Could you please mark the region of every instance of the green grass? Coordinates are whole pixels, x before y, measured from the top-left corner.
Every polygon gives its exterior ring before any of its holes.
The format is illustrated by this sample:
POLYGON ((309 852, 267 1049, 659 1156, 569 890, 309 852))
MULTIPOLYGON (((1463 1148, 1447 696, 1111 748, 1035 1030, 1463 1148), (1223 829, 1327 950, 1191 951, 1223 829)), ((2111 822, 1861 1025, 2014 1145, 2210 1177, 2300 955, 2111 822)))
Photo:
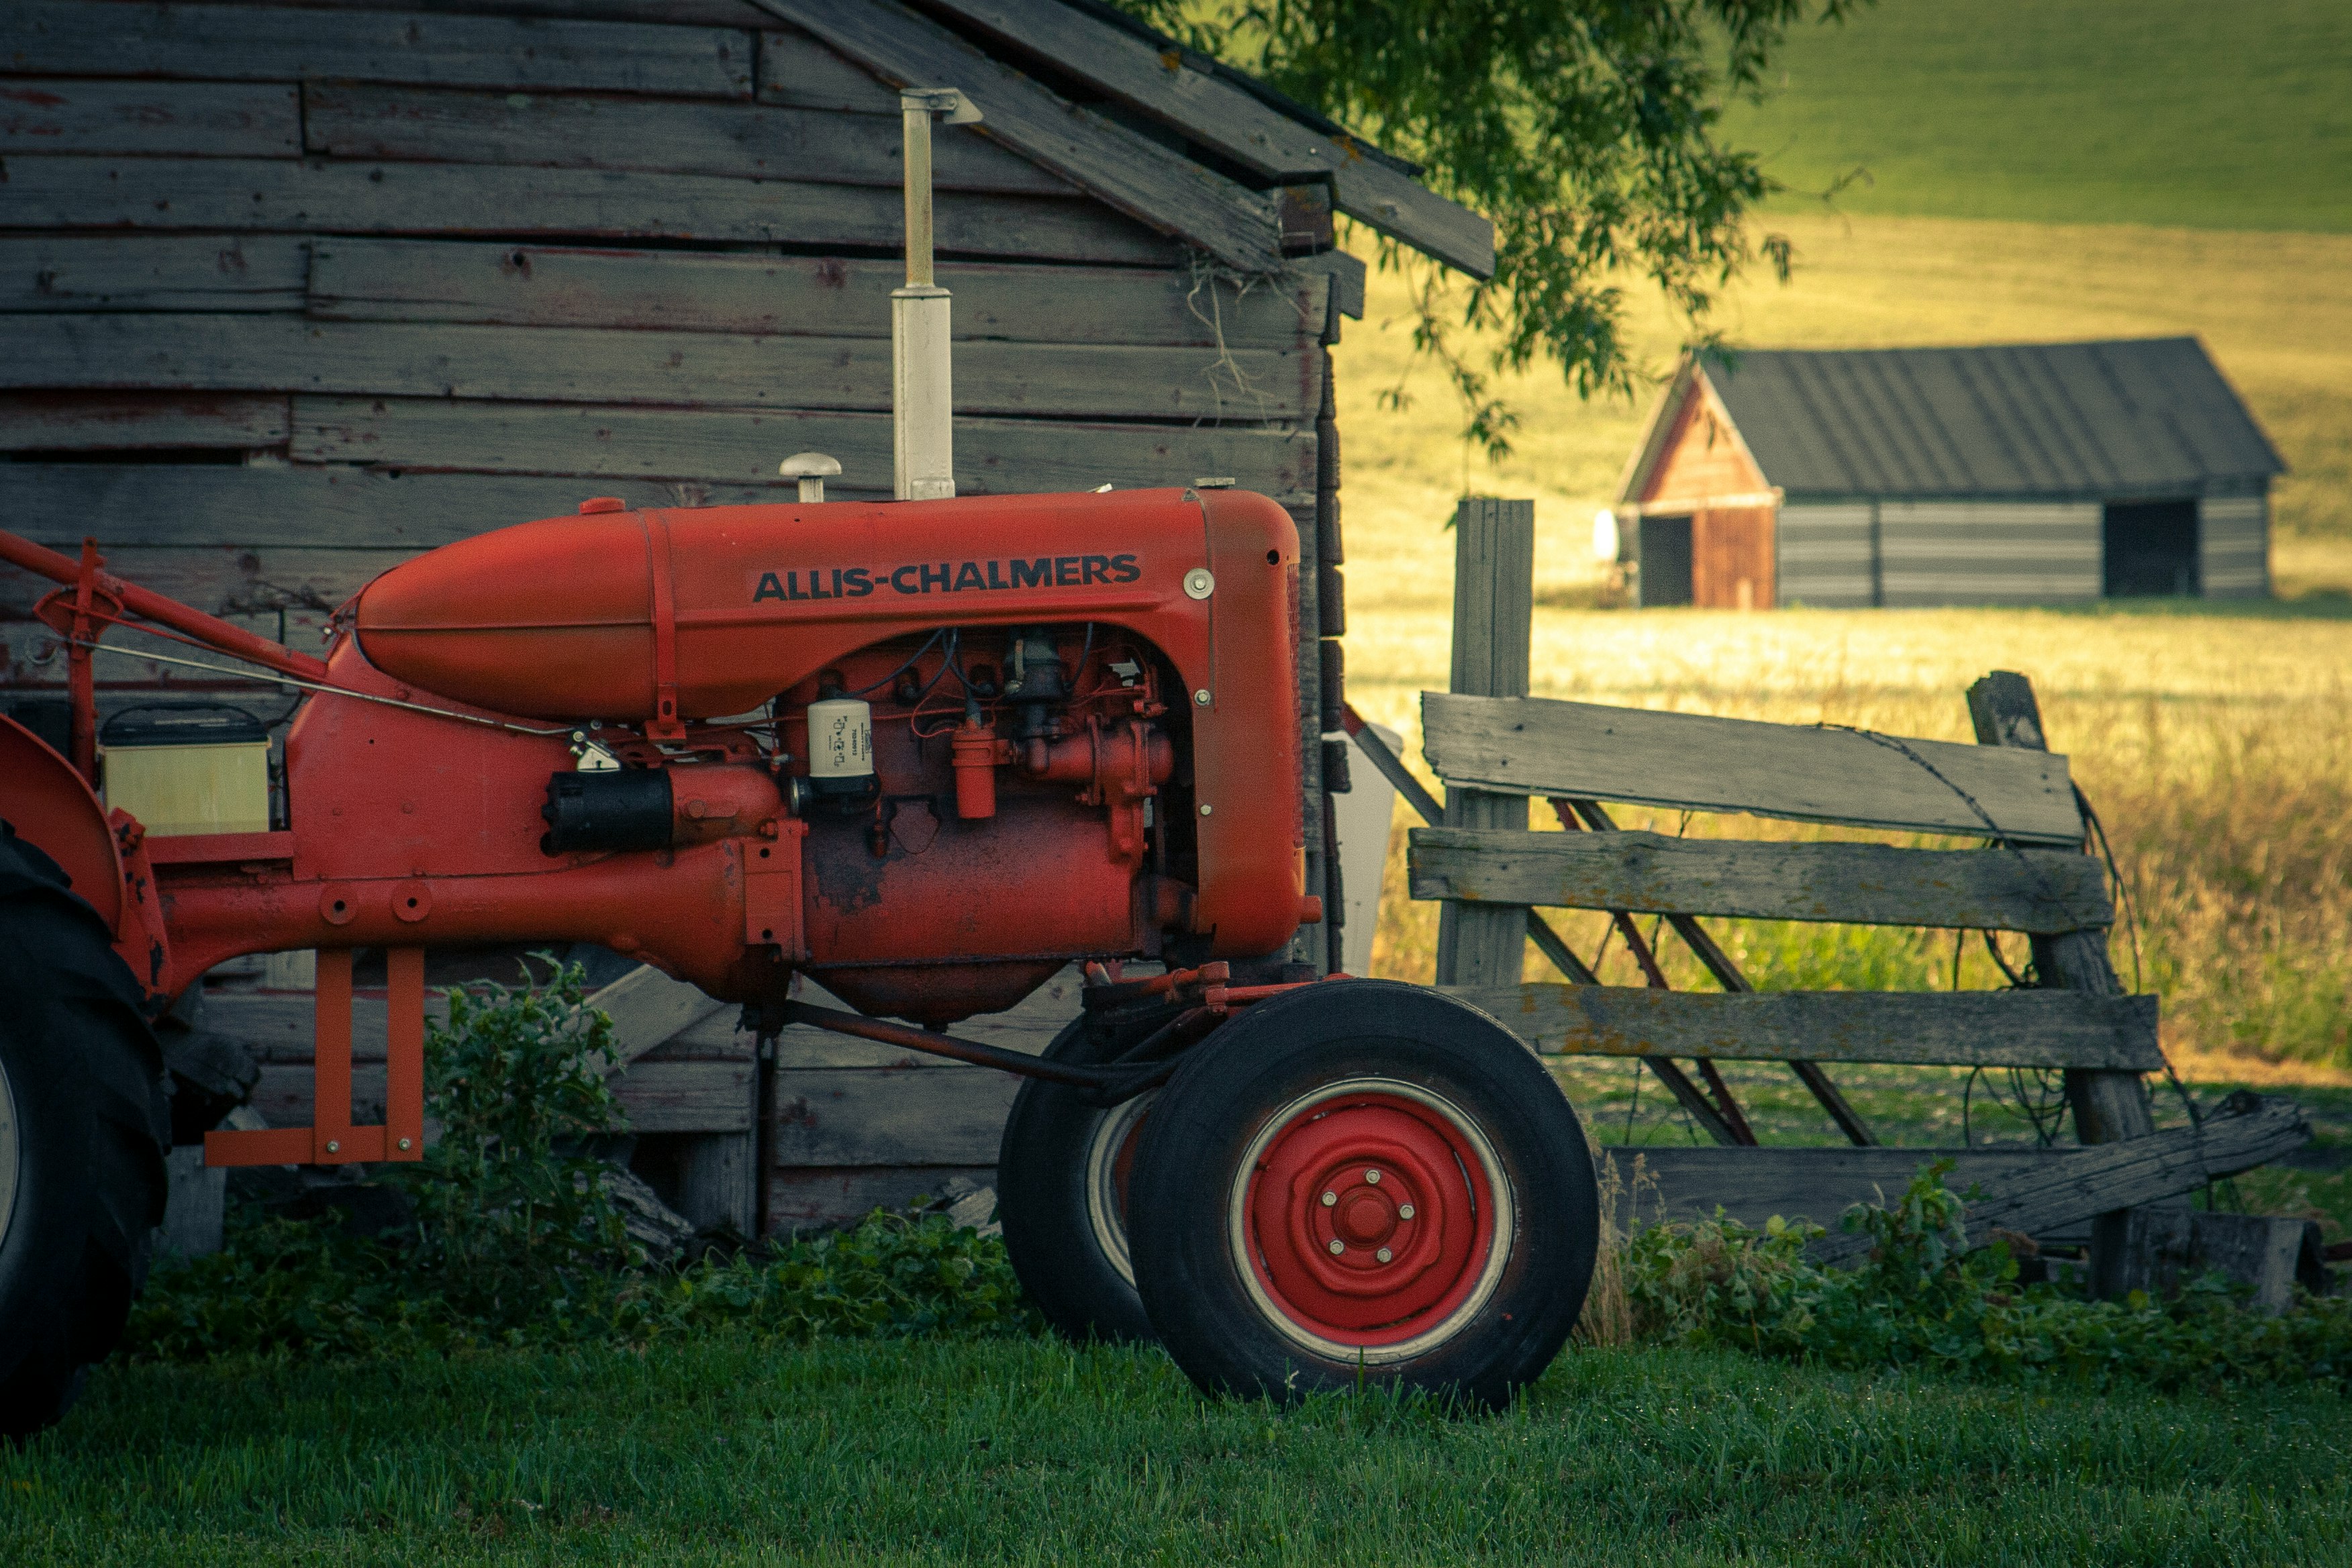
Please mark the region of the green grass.
POLYGON ((1798 28, 1777 62, 1782 70, 1766 104, 1729 115, 1730 133, 1766 155, 1769 170, 1792 188, 1789 206, 1860 166, 1869 172, 1837 197, 1846 212, 2067 223, 2124 223, 2191 227, 2344 232, 2352 226, 2352 8, 2336 0, 2250 0, 2225 5, 2183 0, 1881 0, 1842 26, 1798 28))
POLYGON ((2341 1563, 2352 1554, 2352 1405, 2330 1394, 2100 1395, 1812 1373, 1717 1352, 1574 1351, 1508 1415, 1461 1420, 1379 1399, 1325 1399, 1295 1413, 1199 1400, 1158 1352, 1074 1351, 1050 1341, 769 1348, 722 1338, 645 1353, 482 1354, 451 1362, 104 1370, 69 1426, 0 1460, 0 1560, 17 1565, 113 1563, 2341 1563))

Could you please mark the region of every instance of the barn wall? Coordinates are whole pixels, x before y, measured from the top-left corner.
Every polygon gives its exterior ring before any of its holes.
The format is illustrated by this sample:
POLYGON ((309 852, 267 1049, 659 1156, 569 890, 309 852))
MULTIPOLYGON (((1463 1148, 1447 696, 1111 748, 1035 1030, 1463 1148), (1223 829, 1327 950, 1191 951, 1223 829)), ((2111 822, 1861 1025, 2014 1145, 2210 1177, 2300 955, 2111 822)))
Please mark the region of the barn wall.
POLYGON ((1878 503, 1882 602, 1889 607, 1980 604, 2048 604, 2097 599, 2102 594, 2102 510, 2099 504, 1971 501, 1885 501, 1878 503))
MULTIPOLYGON (((509 0, 507 16, 456 8, 184 6, 44 0, 6 6, 0 220, 0 462, 16 527, 59 546, 96 531, 120 573, 312 647, 316 616, 402 556, 494 525, 568 511, 590 493, 662 506, 776 499, 778 459, 814 447, 842 458, 841 495, 889 491, 888 310, 901 225, 897 94, 824 47, 727 0, 626 6, 589 0, 509 0)), ((971 492, 1066 489, 1227 475, 1312 514, 1331 279, 1309 272, 1244 291, 1195 276, 1179 246, 964 128, 942 128, 936 160, 943 283, 957 292, 960 487, 971 492)), ((44 585, 0 574, 0 629, 11 686, 50 686, 58 671, 28 666, 24 614, 44 585)))
MULTIPOLYGON (((0 487, 16 529, 61 549, 96 532, 116 573, 310 651, 333 606, 401 559, 490 527, 571 511, 591 494, 662 507, 790 499, 778 459, 812 447, 842 459, 834 496, 882 498, 891 489, 888 292, 902 279, 898 94, 823 45, 734 0, 421 0, 401 11, 362 0, 214 6, 36 0, 0 6, 0 487)), ((1142 487, 1219 475, 1276 497, 1300 522, 1305 568, 1335 600, 1322 625, 1309 588, 1302 632, 1339 631, 1336 439, 1318 439, 1339 276, 1314 267, 1243 286, 1197 268, 1183 247, 967 129, 940 128, 935 143, 940 280, 955 293, 958 485, 965 494, 1142 487)), ((780 1223, 840 1220, 957 1173, 985 1173, 1013 1080, 793 1030, 780 1046, 768 1190, 780 1223)), ((757 1070, 730 1009, 639 1061, 620 1086, 639 1128, 656 1138, 752 1137, 757 1070)), ((260 1031, 271 1121, 308 1116, 310 998, 239 983, 215 1026, 260 1031)), ((26 616, 47 585, 0 569, 0 687, 54 691, 64 675, 26 616)), ((283 707, 276 691, 208 687, 163 665, 106 660, 109 707, 170 689, 283 707)), ((1041 1047, 1073 1004, 1061 982, 1005 1019, 973 1019, 959 1031, 1041 1047)), ((362 1024, 360 1099, 381 1094, 381 1025, 362 1024)), ((1320 848, 1319 800, 1309 779, 1310 856, 1320 848)))
POLYGON ((2272 594, 2269 565, 2269 519, 2266 495, 2205 497, 2199 503, 2200 584, 2203 596, 2210 598, 2263 598, 2272 594))
POLYGON ((1644 504, 1663 500, 1677 502, 1749 494, 1765 490, 1767 482, 1738 437, 1727 412, 1703 379, 1694 382, 1675 418, 1661 456, 1652 469, 1639 500, 1644 504))
POLYGON ((1869 502, 1843 504, 1783 504, 1779 514, 1777 539, 1780 605, 1801 604, 1817 607, 1867 607, 1875 604, 1877 563, 1874 509, 1869 502))

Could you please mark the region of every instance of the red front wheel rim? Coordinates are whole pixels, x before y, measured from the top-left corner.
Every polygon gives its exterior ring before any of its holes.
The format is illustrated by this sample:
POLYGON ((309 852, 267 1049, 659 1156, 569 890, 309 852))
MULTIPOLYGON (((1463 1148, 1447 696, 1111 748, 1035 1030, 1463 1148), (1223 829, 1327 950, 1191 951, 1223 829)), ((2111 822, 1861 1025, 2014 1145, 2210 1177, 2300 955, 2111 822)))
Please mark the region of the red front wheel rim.
POLYGON ((1247 1271, 1246 1286, 1277 1328, 1302 1345, 1338 1359, 1400 1359, 1449 1338, 1475 1316, 1496 1282, 1508 1242, 1509 1185, 1489 1141, 1459 1105, 1425 1089, 1391 1079, 1367 1079, 1325 1087, 1282 1108, 1254 1142, 1229 1203, 1234 1241, 1247 1271))

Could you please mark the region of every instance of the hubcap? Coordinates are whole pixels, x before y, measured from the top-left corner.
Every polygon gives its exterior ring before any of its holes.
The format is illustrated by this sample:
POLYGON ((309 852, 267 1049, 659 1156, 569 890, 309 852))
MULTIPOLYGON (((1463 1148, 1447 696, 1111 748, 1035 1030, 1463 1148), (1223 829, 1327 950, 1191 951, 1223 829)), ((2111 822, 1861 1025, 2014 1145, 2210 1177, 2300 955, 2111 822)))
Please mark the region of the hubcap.
POLYGON ((8 1234, 20 1178, 20 1145, 17 1113, 5 1065, 0 1065, 0 1246, 5 1246, 8 1234))
POLYGON ((1449 1338, 1472 1321, 1491 1295, 1507 1259, 1512 1232, 1510 1188, 1491 1144, 1468 1114, 1439 1094, 1391 1079, 1364 1078, 1319 1088, 1280 1110, 1252 1143, 1228 1199, 1230 1236, 1246 1286, 1276 1327, 1295 1342, 1331 1359, 1389 1362, 1419 1354, 1449 1338))
POLYGON ((1087 1150, 1087 1214, 1097 1245, 1121 1278, 1132 1286, 1134 1276, 1126 1218, 1128 1192, 1139 1131, 1156 1091, 1129 1100, 1097 1117, 1087 1150))

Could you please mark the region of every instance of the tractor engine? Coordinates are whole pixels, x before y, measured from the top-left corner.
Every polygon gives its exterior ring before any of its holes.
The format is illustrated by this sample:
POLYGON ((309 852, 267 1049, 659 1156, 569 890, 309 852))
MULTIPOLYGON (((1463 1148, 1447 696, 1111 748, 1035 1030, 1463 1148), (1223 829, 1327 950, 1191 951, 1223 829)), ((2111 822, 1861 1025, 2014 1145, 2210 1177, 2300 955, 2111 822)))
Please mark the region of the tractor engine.
MULTIPOLYGON (((1073 959, 1163 956, 1188 963, 1274 953, 1320 905, 1304 895, 1296 633, 1297 536, 1286 511, 1248 492, 1192 489, 872 504, 843 502, 630 512, 607 504, 467 539, 400 565, 362 590, 331 665, 345 681, 383 680, 407 703, 460 702, 503 720, 509 735, 472 737, 469 764, 446 768, 433 804, 366 800, 389 759, 457 743, 447 722, 331 696, 317 700, 289 736, 288 798, 298 835, 324 809, 384 825, 378 837, 321 844, 317 868, 335 880, 464 876, 478 907, 488 870, 512 877, 514 907, 482 931, 607 941, 735 1001, 775 1000, 801 970, 862 1011, 936 1026, 1012 1005, 1073 959)), ((465 901, 428 885, 434 925, 465 901)))

